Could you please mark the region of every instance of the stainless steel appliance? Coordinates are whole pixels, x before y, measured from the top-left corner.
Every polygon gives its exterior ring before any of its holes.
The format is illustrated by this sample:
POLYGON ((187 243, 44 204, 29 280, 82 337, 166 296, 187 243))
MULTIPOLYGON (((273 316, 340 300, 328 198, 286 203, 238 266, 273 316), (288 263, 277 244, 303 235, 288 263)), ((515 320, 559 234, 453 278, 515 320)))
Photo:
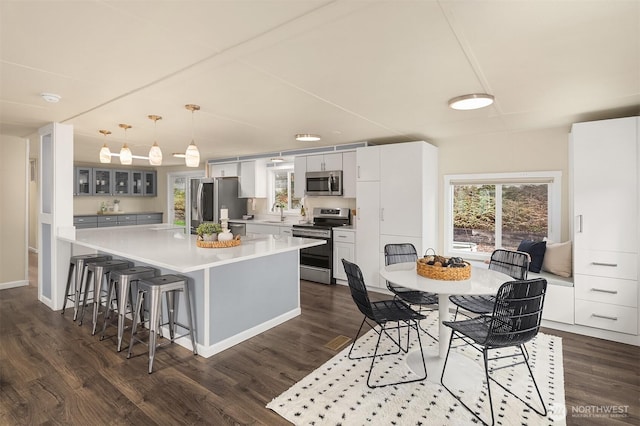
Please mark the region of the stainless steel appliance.
POLYGON ((341 196, 343 191, 342 180, 343 171, 339 170, 336 171, 307 172, 305 176, 305 194, 312 196, 341 196))
POLYGON ((351 210, 347 208, 313 208, 313 223, 303 224, 294 224, 292 231, 293 237, 300 237, 326 240, 326 244, 300 250, 300 275, 301 279, 327 284, 335 284, 335 280, 333 277, 333 235, 332 228, 340 226, 349 225, 351 217, 351 210))
POLYGON ((238 178, 234 177, 228 178, 205 178, 191 179, 190 183, 191 207, 191 221, 190 226, 192 235, 200 223, 205 222, 219 222, 220 218, 220 209, 225 207, 228 211, 228 219, 239 219, 247 213, 247 200, 238 198, 238 191, 239 185, 238 178))

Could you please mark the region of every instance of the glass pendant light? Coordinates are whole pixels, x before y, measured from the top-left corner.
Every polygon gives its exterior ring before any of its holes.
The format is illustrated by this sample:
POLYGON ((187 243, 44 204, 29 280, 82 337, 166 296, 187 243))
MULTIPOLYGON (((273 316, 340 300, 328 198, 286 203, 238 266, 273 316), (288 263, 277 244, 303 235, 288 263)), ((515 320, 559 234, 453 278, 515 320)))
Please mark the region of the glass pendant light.
POLYGON ((99 153, 100 163, 111 163, 111 153, 106 143, 106 136, 112 133, 108 130, 99 130, 100 133, 103 134, 104 138, 104 143, 99 153))
POLYGON ((149 161, 150 165, 156 166, 160 166, 162 163, 162 152, 160 148, 157 143, 156 129, 157 121, 162 119, 162 117, 157 115, 149 115, 148 118, 154 121, 154 143, 149 152, 149 161))
POLYGON ((126 131, 133 126, 126 124, 119 124, 119 127, 123 128, 125 132, 125 141, 120 151, 120 160, 121 164, 126 165, 131 165, 132 163, 132 153, 128 146, 126 142, 126 131))
POLYGON ((200 110, 200 106, 192 104, 188 104, 184 107, 192 112, 192 139, 190 144, 187 148, 185 154, 185 163, 187 167, 198 167, 200 162, 200 154, 198 148, 195 144, 194 137, 194 111, 200 110))

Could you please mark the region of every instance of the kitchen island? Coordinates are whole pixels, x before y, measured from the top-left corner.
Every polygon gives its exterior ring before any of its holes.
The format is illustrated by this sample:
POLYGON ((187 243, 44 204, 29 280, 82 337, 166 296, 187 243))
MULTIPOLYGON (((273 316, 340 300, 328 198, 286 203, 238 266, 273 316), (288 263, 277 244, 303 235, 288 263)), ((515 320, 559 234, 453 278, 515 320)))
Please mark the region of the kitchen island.
MULTIPOLYGON (((299 315, 300 311, 299 267, 299 249, 325 244, 319 240, 270 235, 244 235, 239 246, 227 248, 200 248, 196 246, 196 236, 184 234, 184 228, 176 228, 169 225, 143 225, 125 227, 76 230, 75 239, 60 238, 72 244, 74 254, 93 252, 105 253, 134 262, 138 266, 150 266, 159 269, 161 274, 178 274, 189 278, 196 332, 196 342, 199 356, 209 357, 299 315)), ((178 317, 181 322, 186 321, 184 300, 180 298, 178 306, 178 317)), ((176 340, 180 345, 192 349, 188 337, 176 340)))

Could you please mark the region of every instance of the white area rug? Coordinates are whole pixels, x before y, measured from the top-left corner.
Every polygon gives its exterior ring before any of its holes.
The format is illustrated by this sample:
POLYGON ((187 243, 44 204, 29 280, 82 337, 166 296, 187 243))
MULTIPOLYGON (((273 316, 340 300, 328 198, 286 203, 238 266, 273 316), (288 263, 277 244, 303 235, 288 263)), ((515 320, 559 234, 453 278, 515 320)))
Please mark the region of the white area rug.
MULTIPOLYGON (((370 359, 348 360, 349 345, 343 351, 269 403, 267 407, 297 425, 361 425, 365 424, 414 425, 456 425, 477 424, 481 423, 440 385, 440 372, 428 371, 428 379, 418 382, 372 389, 366 385, 370 359)), ((530 356, 530 364, 548 410, 546 418, 529 409, 520 401, 492 382, 491 389, 497 425, 565 425, 564 409, 565 405, 561 338, 540 333, 537 337, 526 345, 530 356)), ((448 362, 445 378, 446 385, 460 396, 468 406, 474 407, 485 421, 491 421, 480 351, 455 349, 458 354, 448 362)), ((534 407, 541 408, 525 364, 498 370, 491 375, 534 407)), ((406 354, 386 356, 374 366, 374 376, 383 383, 414 375, 406 364, 406 354)), ((356 341, 357 355, 363 355, 368 348, 372 352, 378 335, 371 330, 356 341)), ((437 335, 437 311, 422 322, 432 335, 437 335)), ((426 351, 437 354, 437 342, 421 333, 422 344, 426 351)), ((419 349, 413 332, 412 350, 419 349)), ((382 350, 392 347, 381 343, 382 350)), ((499 355, 498 351, 491 351, 490 356, 499 355)))

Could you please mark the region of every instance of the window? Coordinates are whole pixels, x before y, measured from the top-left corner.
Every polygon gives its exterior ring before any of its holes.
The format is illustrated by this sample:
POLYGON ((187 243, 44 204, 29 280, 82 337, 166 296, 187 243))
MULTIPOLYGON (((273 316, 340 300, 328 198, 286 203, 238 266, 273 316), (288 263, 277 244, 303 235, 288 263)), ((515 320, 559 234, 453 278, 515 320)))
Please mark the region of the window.
POLYGON ((268 168, 269 170, 269 210, 274 210, 271 208, 277 204, 283 204, 285 212, 300 209, 300 199, 293 196, 295 186, 294 171, 294 167, 292 163, 288 163, 268 168))
POLYGON ((478 175, 445 175, 445 250, 448 255, 460 255, 474 259, 488 258, 491 252, 497 248, 516 249, 522 240, 527 239, 539 241, 546 237, 555 241, 560 241, 560 208, 561 172, 531 172, 478 175))

